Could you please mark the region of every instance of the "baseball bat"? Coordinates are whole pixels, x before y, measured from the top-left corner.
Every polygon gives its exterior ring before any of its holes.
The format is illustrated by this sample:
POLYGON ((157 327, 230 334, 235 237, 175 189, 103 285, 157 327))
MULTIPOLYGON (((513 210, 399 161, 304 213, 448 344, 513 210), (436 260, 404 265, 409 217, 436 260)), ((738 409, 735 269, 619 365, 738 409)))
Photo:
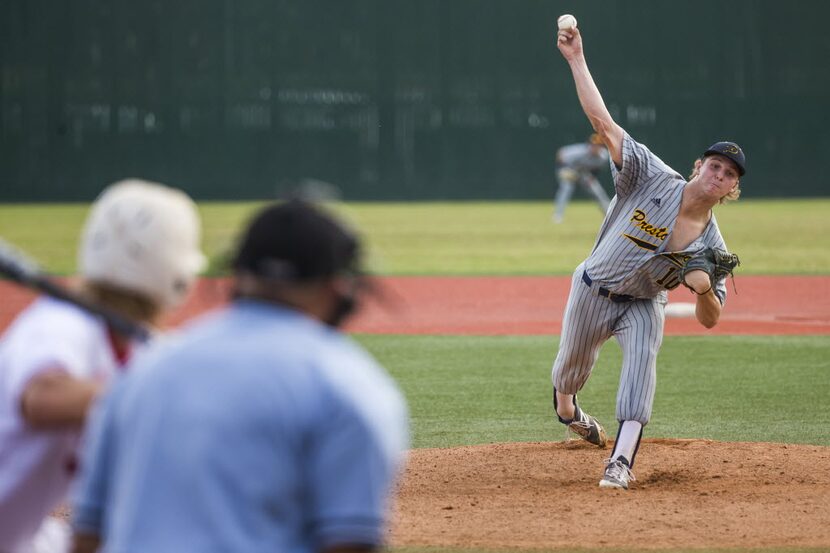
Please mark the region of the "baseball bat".
POLYGON ((0 239, 0 274, 21 285, 60 300, 74 305, 103 319, 113 330, 122 335, 144 342, 151 338, 151 332, 147 327, 125 317, 106 307, 89 300, 57 283, 39 269, 33 261, 17 249, 0 239))

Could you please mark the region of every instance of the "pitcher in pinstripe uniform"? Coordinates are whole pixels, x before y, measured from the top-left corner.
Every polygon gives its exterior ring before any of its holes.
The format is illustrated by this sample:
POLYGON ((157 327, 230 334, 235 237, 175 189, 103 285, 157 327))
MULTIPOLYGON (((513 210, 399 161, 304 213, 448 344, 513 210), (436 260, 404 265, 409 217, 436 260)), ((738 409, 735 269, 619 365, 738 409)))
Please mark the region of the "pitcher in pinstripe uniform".
MULTIPOLYGON (((632 469, 644 427, 650 420, 655 389, 657 356, 662 340, 668 291, 679 285, 678 269, 691 255, 709 246, 727 250, 711 208, 739 196, 739 178, 745 174, 745 155, 733 142, 717 142, 694 162, 694 172, 688 182, 645 147, 631 138, 612 118, 591 75, 585 59, 579 29, 573 28, 558 31, 558 48, 570 66, 582 108, 609 151, 616 195, 612 200, 590 256, 575 269, 565 314, 560 345, 552 370, 554 408, 560 421, 589 442, 605 448, 606 434, 599 422, 579 408, 575 396, 589 378, 602 344, 613 336, 620 343, 624 356, 616 402, 616 416, 620 425, 615 444, 599 486, 626 489, 633 478, 632 469)), ((717 323, 727 294, 723 279, 712 286, 706 273, 694 270, 686 280, 696 294, 696 319, 708 329, 717 323)))

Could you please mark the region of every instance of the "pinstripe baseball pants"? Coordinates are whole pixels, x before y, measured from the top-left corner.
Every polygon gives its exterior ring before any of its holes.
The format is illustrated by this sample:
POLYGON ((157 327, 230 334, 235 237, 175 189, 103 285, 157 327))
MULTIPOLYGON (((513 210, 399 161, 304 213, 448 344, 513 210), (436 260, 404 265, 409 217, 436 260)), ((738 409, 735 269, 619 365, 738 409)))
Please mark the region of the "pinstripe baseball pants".
POLYGON ((552 370, 552 382, 557 391, 567 394, 575 394, 584 386, 590 375, 603 343, 613 335, 617 340, 624 354, 616 403, 616 417, 618 421, 633 420, 646 425, 651 416, 656 383, 656 358, 662 342, 665 316, 665 302, 664 298, 640 299, 626 303, 617 303, 596 294, 596 286, 590 287, 582 281, 584 269, 581 263, 573 275, 570 294, 564 315, 560 345, 552 370))

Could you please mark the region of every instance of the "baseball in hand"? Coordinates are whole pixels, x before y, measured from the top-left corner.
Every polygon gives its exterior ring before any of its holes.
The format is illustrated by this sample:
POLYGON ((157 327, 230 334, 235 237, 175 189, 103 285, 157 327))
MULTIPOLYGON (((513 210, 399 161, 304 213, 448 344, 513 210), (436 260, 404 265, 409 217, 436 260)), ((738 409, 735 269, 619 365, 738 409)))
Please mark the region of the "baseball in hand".
POLYGON ((559 30, 568 30, 576 28, 577 24, 576 18, 572 15, 568 14, 563 14, 558 19, 558 26, 559 30))

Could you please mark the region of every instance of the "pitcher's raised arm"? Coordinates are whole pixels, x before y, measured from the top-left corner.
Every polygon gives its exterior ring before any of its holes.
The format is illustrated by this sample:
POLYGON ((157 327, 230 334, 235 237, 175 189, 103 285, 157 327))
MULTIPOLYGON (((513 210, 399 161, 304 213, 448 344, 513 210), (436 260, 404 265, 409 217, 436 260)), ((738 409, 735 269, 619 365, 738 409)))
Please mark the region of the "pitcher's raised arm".
POLYGON ((584 111, 596 133, 598 133, 609 151, 612 160, 618 168, 622 166, 622 152, 623 130, 613 119, 610 114, 588 68, 583 51, 582 38, 579 29, 575 27, 558 31, 557 46, 570 67, 572 72, 579 100, 584 111))

